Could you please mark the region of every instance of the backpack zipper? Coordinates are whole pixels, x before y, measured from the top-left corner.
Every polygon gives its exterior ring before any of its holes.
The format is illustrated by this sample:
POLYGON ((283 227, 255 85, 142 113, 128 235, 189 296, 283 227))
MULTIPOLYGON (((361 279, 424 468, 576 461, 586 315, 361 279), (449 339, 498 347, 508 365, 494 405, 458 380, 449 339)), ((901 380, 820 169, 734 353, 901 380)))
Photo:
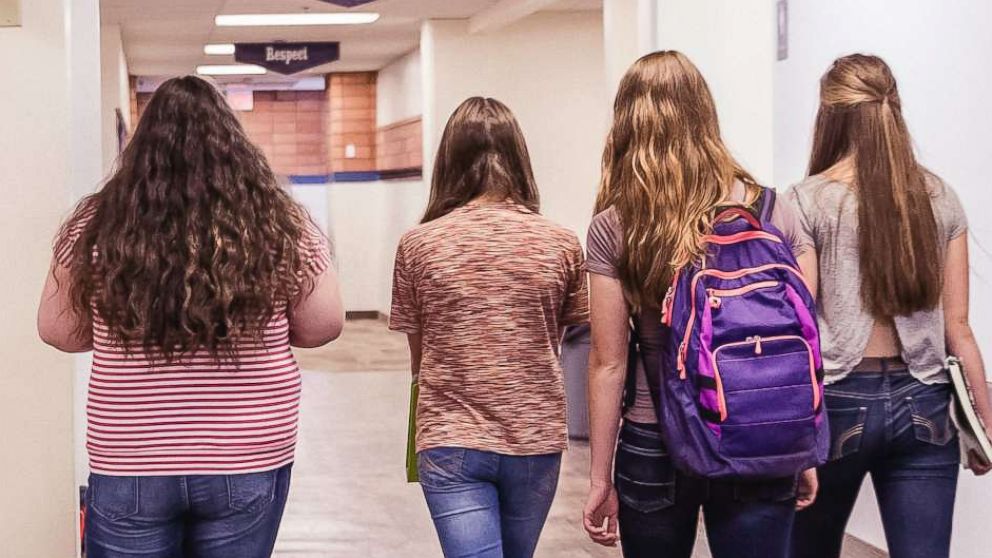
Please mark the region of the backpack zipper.
MULTIPOLYGON (((805 284, 805 280, 799 270, 786 264, 767 264, 754 268, 749 268, 731 272, 712 269, 705 269, 698 272, 693 278, 690 289, 690 293, 692 304, 691 311, 685 333, 679 348, 677 358, 677 368, 680 379, 685 380, 687 376, 685 362, 688 348, 688 344, 695 326, 696 308, 696 292, 699 280, 704 276, 712 276, 722 279, 738 279, 747 275, 775 269, 784 269, 794 274, 805 284)), ((671 319, 669 311, 669 320, 671 319)))
MULTIPOLYGON (((718 235, 712 234, 703 236, 703 242, 712 244, 727 245, 753 240, 765 240, 781 244, 784 242, 777 235, 763 231, 745 231, 729 235, 718 235)), ((671 311, 673 305, 679 279, 684 268, 680 268, 674 275, 670 286, 666 293, 662 303, 662 324, 670 327, 672 322, 671 311)))
POLYGON ((820 408, 820 398, 819 383, 816 377, 816 370, 812 347, 806 339, 800 336, 789 335, 787 336, 776 336, 770 337, 752 336, 741 342, 731 343, 723 345, 714 350, 711 356, 717 387, 718 403, 721 420, 726 420, 728 414, 722 380, 717 361, 717 357, 720 351, 727 348, 745 346, 755 344, 755 354, 760 356, 763 352, 762 343, 789 340, 798 340, 806 347, 809 360, 810 377, 813 390, 813 408, 814 412, 820 408))

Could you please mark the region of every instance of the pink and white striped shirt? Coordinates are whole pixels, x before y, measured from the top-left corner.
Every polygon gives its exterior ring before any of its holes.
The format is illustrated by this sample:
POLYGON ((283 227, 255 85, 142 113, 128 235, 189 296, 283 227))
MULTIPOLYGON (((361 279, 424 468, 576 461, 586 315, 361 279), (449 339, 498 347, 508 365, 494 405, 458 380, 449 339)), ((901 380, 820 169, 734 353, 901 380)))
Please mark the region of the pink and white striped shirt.
MULTIPOLYGON (((129 353, 112 341, 102 320, 96 317, 93 326, 93 364, 89 384, 87 410, 87 448, 93 473, 122 476, 218 474, 240 474, 272 470, 293 462, 297 435, 301 382, 299 368, 290 348, 287 310, 285 306, 274 315, 262 332, 261 343, 251 340, 236 344, 233 355, 216 358, 205 352, 183 356, 168 364, 150 357, 140 345, 131 345, 129 353)), ((313 231, 303 247, 309 274, 320 275, 330 263, 329 246, 321 233, 313 231)), ((68 265, 74 242, 89 216, 74 223, 65 243, 56 247, 56 260, 62 265, 68 265)))

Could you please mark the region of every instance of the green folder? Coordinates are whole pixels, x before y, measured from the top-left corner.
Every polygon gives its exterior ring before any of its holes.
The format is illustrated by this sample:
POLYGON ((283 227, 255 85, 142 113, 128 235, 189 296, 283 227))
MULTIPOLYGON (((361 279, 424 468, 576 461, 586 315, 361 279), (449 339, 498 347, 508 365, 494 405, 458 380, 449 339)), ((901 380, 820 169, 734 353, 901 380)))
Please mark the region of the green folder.
POLYGON ((419 392, 418 382, 415 377, 411 385, 409 417, 408 422, 407 450, 406 455, 406 466, 407 482, 414 483, 419 482, 419 478, 417 465, 416 442, 416 415, 419 392))

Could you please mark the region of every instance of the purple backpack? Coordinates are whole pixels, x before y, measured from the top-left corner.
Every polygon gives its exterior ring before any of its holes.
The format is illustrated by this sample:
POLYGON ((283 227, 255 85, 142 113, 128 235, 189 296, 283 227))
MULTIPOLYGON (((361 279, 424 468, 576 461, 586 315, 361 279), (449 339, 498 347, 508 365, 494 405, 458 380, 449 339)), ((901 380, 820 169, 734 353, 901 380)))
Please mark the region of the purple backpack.
POLYGON ((715 217, 713 234, 706 236, 707 256, 701 264, 689 264, 677 272, 662 307, 669 340, 658 387, 658 405, 661 429, 675 465, 687 473, 708 478, 769 478, 789 476, 825 463, 830 444, 823 402, 822 366, 814 303, 788 242, 770 222, 776 192, 762 187, 760 210, 755 212, 740 206, 725 208, 715 217))

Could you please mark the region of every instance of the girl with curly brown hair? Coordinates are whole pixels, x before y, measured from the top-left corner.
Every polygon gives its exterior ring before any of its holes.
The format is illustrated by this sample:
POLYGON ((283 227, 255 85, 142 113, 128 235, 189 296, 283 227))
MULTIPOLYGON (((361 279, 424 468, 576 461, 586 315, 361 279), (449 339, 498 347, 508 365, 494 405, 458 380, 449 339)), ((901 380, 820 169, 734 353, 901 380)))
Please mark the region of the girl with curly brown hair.
POLYGON ((312 347, 328 343, 341 333, 343 312, 327 240, 279 184, 261 152, 249 139, 219 90, 196 76, 166 81, 153 96, 114 174, 100 190, 82 201, 60 231, 39 311, 38 331, 47 343, 66 352, 94 351, 87 406, 87 443, 91 473, 87 495, 86 553, 92 558, 131 556, 269 557, 286 502, 297 431, 301 375, 289 346, 312 347))

